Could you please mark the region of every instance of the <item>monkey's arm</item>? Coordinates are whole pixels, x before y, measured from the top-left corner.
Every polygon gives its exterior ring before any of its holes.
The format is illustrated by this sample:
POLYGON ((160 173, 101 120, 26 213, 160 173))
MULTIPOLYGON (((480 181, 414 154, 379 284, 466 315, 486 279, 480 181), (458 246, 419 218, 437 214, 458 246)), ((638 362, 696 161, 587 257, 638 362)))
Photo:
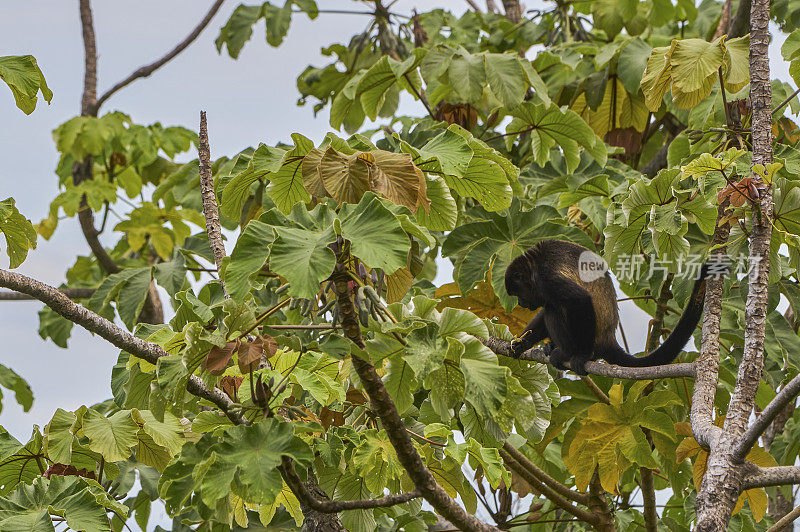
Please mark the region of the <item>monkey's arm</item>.
POLYGON ((548 337, 548 334, 544 318, 544 310, 542 307, 529 323, 524 331, 520 336, 520 340, 512 340, 510 355, 515 358, 519 358, 523 353, 532 347, 537 343, 548 337))

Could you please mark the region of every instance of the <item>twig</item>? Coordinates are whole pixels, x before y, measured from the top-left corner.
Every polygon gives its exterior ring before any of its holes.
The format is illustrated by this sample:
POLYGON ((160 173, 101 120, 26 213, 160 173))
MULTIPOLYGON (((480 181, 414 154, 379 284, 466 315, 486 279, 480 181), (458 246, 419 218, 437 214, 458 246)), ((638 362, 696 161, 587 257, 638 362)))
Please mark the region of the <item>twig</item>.
POLYGON ((588 495, 573 490, 557 481, 542 470, 531 461, 520 451, 508 443, 504 443, 500 452, 506 454, 532 475, 540 482, 550 488, 561 496, 570 500, 584 505, 588 503, 588 495))
POLYGON ((767 532, 777 532, 781 530, 788 525, 797 519, 800 515, 800 506, 796 507, 790 512, 777 521, 774 525, 767 530, 767 532))
MULTIPOLYGON (((86 299, 91 297, 94 293, 96 289, 88 288, 64 288, 59 291, 71 299, 86 299)), ((0 301, 25 301, 36 300, 38 299, 28 294, 17 292, 12 292, 2 291, 0 294, 0 301)))
POLYGON ((421 496, 421 492, 417 489, 399 494, 392 494, 379 498, 373 499, 342 501, 320 500, 313 496, 297 474, 291 461, 288 457, 282 456, 282 465, 279 469, 285 481, 295 495, 304 503, 318 512, 330 514, 348 510, 387 507, 404 503, 421 496))
POLYGON ((414 432, 407 428, 406 427, 406 431, 413 436, 419 439, 420 440, 430 444, 433 445, 441 447, 446 447, 446 444, 443 444, 429 439, 414 432))
POLYGON ((183 41, 161 58, 148 65, 141 67, 106 91, 93 105, 93 112, 96 114, 101 105, 116 92, 128 85, 137 79, 150 76, 155 71, 174 58, 190 45, 200 34, 211 21, 225 0, 216 0, 205 16, 183 41))
POLYGON ((258 317, 254 324, 239 336, 240 338, 245 337, 249 334, 262 323, 265 319, 290 302, 292 298, 286 298, 263 313, 258 317))
POLYGON ((596 524, 598 520, 595 515, 585 509, 574 505, 533 475, 528 469, 524 467, 505 451, 501 449, 498 451, 506 466, 510 468, 538 491, 542 493, 548 500, 563 510, 583 521, 592 524, 596 524))
POLYGON ((595 395, 602 402, 606 404, 610 404, 610 399, 599 386, 595 383, 593 379, 587 375, 583 375, 579 377, 595 395))
MULTIPOLYGON (((205 111, 200 111, 200 120, 199 143, 198 147, 200 183, 203 211, 205 218, 208 237, 218 271, 221 270, 223 260, 226 254, 222 240, 218 207, 214 190, 210 158, 210 148, 208 139, 206 113, 205 111)), ((220 282, 226 298, 228 297, 225 281, 221 279, 220 282)))
POLYGON ((796 90, 787 98, 772 111, 773 116, 785 106, 800 93, 800 88, 796 90))
POLYGON ((480 8, 474 1, 475 0, 465 0, 466 3, 475 11, 479 13, 482 12, 480 8))

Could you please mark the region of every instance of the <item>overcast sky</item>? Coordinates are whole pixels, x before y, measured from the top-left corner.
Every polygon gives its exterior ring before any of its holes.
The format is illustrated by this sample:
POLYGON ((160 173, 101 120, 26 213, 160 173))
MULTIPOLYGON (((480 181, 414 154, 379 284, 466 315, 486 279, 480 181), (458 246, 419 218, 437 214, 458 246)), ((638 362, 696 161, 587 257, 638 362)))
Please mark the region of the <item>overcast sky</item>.
MULTIPOLYGON (((218 54, 212 42, 238 1, 228 0, 207 29, 191 47, 148 79, 139 80, 111 97, 100 112, 119 110, 131 115, 136 124, 157 122, 196 129, 200 109, 207 109, 212 156, 231 155, 248 146, 287 140, 293 130, 319 140, 329 130, 326 110, 315 118, 311 106, 297 107, 296 76, 309 64, 326 64, 319 48, 335 42, 344 42, 367 25, 367 17, 325 14, 310 22, 305 15, 295 14, 286 42, 278 49, 266 46, 262 22, 237 60, 218 54)), ((78 113, 84 68, 77 0, 3 0, 0 4, 0 55, 35 55, 55 96, 50 106, 42 102, 30 117, 15 108, 10 92, 0 85, 0 200, 12 195, 22 213, 36 223, 46 215, 49 203, 59 193, 54 172, 58 157, 51 136, 52 129, 78 113)), ((25 442, 33 424, 46 424, 58 406, 69 410, 110 397, 110 372, 119 350, 75 326, 68 351, 40 339, 37 334, 39 302, 0 302, 0 335, 3 339, 1 362, 18 371, 31 384, 36 398, 31 412, 24 414, 11 397, 4 397, 0 425, 25 442)), ((211 5, 211 0, 107 0, 93 3, 99 60, 98 73, 100 93, 142 65, 164 54, 185 36, 211 5)), ((52 241, 41 241, 18 271, 54 285, 63 282, 66 269, 73 264, 76 255, 90 253, 75 220, 62 221, 52 241)), ((623 319, 633 351, 642 349, 646 325, 644 315, 629 302, 621 305, 623 319)), ((446 7, 460 13, 466 5, 462 0, 431 2, 423 0, 400 0, 391 8, 398 13, 410 13, 414 5, 446 7)), ((364 9, 362 3, 344 0, 320 0, 320 8, 364 9)), ((404 100, 402 109, 409 114, 421 114, 420 103, 404 100)), ((778 46, 772 46, 773 70, 777 65, 778 46)), ((785 64, 777 74, 788 80, 785 64)), ((528 8, 539 6, 541 1, 527 1, 528 8)), ((3 256, 0 267, 7 267, 7 259, 3 256)))

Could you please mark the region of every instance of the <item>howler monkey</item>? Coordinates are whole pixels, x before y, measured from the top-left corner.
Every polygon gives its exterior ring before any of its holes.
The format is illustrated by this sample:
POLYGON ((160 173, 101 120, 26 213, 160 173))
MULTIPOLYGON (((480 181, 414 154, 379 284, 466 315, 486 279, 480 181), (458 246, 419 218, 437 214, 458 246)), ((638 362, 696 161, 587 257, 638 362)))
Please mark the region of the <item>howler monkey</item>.
POLYGON ((550 338, 549 351, 549 362, 560 369, 567 369, 565 362, 578 374, 586 374, 584 366, 587 361, 601 358, 610 363, 630 367, 642 367, 668 364, 675 359, 690 338, 702 315, 708 266, 704 265, 695 283, 686 308, 673 331, 657 349, 644 357, 633 357, 618 345, 615 334, 619 321, 617 298, 609 273, 603 269, 599 271, 587 265, 602 260, 585 247, 569 242, 557 240, 545 240, 532 247, 512 261, 505 272, 505 286, 508 293, 517 297, 521 306, 533 310, 542 307, 527 326, 520 340, 512 342, 511 353, 515 358, 545 338, 550 338))

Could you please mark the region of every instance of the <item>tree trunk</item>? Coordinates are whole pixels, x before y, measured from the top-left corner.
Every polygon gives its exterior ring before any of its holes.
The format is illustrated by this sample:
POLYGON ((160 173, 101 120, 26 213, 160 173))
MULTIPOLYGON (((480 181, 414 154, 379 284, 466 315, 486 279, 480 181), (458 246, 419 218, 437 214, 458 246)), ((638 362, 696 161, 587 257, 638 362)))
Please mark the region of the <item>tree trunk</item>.
MULTIPOLYGON (((745 432, 753 408, 754 398, 763 367, 763 353, 767 300, 767 288, 769 268, 769 248, 771 229, 768 219, 772 214, 772 194, 756 172, 751 172, 759 192, 759 205, 754 206, 750 239, 750 255, 752 268, 748 276, 749 288, 745 312, 745 344, 736 384, 722 432, 711 449, 706 473, 696 500, 697 522, 696 531, 725 531, 734 506, 741 492, 743 458, 735 452, 736 444, 745 432)), ((768 43, 769 0, 753 0, 750 23, 750 73, 751 83, 753 164, 767 165, 772 162, 771 113, 771 90, 769 76, 768 43)))

